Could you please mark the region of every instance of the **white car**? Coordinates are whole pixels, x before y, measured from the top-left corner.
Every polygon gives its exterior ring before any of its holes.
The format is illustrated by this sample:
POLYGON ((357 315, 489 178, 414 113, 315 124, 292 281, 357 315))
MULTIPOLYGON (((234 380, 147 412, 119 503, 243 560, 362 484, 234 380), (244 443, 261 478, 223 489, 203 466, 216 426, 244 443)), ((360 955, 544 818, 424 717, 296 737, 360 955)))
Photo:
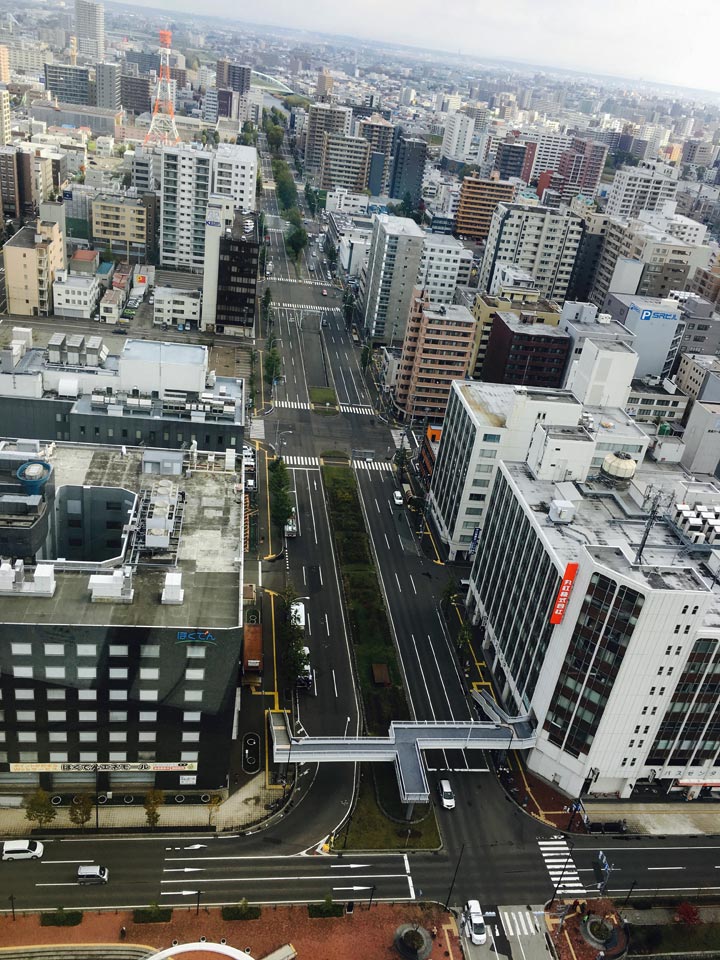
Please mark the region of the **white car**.
POLYGON ((402 506, 404 502, 403 495, 400 491, 396 490, 393 493, 393 498, 394 504, 398 506, 402 506))
POLYGON ((10 861, 24 859, 38 859, 42 858, 44 851, 44 846, 41 842, 33 840, 13 840, 9 841, 5 841, 2 846, 2 861, 10 861))
POLYGON ((477 900, 469 900, 465 905, 463 912, 463 930, 466 937, 475 945, 481 945, 486 943, 487 936, 482 909, 477 900))

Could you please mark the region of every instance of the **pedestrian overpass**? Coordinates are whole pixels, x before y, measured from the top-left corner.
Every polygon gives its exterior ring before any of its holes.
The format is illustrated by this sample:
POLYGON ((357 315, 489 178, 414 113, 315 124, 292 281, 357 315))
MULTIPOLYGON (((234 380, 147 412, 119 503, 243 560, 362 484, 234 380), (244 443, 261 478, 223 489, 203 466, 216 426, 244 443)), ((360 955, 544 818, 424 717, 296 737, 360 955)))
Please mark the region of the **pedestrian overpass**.
POLYGON ((471 696, 490 718, 485 721, 423 721, 391 722, 388 737, 294 737, 289 726, 287 711, 268 711, 273 750, 273 759, 275 763, 340 762, 394 762, 401 799, 405 804, 426 803, 431 797, 422 755, 423 751, 433 749, 528 750, 536 745, 535 725, 530 715, 511 717, 484 691, 472 691, 471 696))

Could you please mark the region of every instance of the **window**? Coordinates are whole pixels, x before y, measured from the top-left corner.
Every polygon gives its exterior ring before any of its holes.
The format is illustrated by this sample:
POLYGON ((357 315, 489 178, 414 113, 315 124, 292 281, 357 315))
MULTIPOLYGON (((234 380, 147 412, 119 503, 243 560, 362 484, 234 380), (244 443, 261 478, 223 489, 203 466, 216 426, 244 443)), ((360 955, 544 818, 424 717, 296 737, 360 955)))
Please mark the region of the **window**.
POLYGON ((66 721, 66 711, 48 711, 48 723, 61 723, 66 721))
POLYGON ((11 643, 11 652, 13 656, 32 655, 32 645, 29 643, 11 643))
POLYGON ((187 702, 198 702, 202 701, 202 691, 194 690, 184 690, 184 700, 187 702))
POLYGON ((65 700, 66 695, 66 691, 63 689, 48 689, 46 692, 46 696, 48 700, 65 700))
POLYGON ((206 655, 206 648, 203 646, 187 646, 187 655, 188 659, 192 658, 197 659, 204 659, 206 655))
POLYGON ((141 711, 139 715, 139 722, 143 723, 156 722, 157 720, 157 711, 141 711))
POLYGON ((138 734, 138 742, 142 743, 153 742, 156 740, 156 731, 140 731, 138 734))
POLYGON ((96 657, 97 645, 95 644, 78 644, 76 648, 76 652, 78 657, 96 657))
POLYGON ((65 742, 67 735, 67 731, 49 731, 48 734, 48 741, 51 743, 61 743, 65 742))
POLYGON ((128 670, 125 668, 110 668, 108 672, 109 679, 128 679, 128 670))
POLYGON ((198 711, 187 711, 183 713, 183 723, 200 723, 202 714, 198 711))
POLYGON ((200 731, 184 731, 182 734, 182 742, 198 742, 200 738, 200 731))
POLYGON ((64 656, 65 650, 65 645, 61 643, 44 643, 44 650, 45 656, 64 656))
POLYGON ((95 679, 97 675, 97 669, 94 667, 78 667, 77 670, 78 679, 95 679))
POLYGON ((79 711, 78 718, 81 723, 97 723, 97 711, 79 711))
POLYGON ((13 673, 14 677, 19 678, 33 678, 33 670, 32 666, 17 666, 17 665, 13 667, 13 673))
POLYGON ((143 645, 141 648, 141 658, 158 658, 160 655, 160 645, 158 644, 156 645, 143 645))
POLYGON ((68 761, 68 752, 56 752, 50 751, 49 756, 50 762, 56 763, 62 763, 68 761))
POLYGON ((79 742, 91 743, 97 741, 97 731, 79 731, 78 738, 79 736, 79 742))
POLYGON ((109 760, 112 762, 127 762, 127 756, 126 752, 117 752, 109 751, 109 760))
POLYGON ((159 680, 159 669, 155 668, 140 668, 140 680, 159 680))
POLYGON ((111 644, 109 648, 109 656, 128 656, 128 645, 121 645, 111 644))
POLYGON ((190 751, 192 752, 185 751, 181 751, 181 761, 188 762, 197 761, 199 757, 198 752, 190 751))
POLYGON ((97 691, 93 689, 78 689, 78 700, 97 700, 97 691))
POLYGON ((500 443, 501 436, 497 434, 483 434, 483 442, 490 443, 500 443))
POLYGON ((114 701, 127 701, 127 690, 116 690, 110 689, 108 693, 109 700, 114 701))
POLYGON ((37 740, 37 734, 33 731, 17 731, 17 738, 19 743, 35 743, 37 740))
POLYGON ((108 736, 109 742, 113 743, 121 742, 125 742, 126 738, 126 731, 110 731, 108 736))
POLYGON ((203 681, 205 672, 204 668, 187 668, 185 674, 185 679, 191 681, 203 681))
POLYGON ((54 666, 52 667, 46 667, 45 670, 46 678, 52 680, 60 680, 65 678, 65 666, 54 666))

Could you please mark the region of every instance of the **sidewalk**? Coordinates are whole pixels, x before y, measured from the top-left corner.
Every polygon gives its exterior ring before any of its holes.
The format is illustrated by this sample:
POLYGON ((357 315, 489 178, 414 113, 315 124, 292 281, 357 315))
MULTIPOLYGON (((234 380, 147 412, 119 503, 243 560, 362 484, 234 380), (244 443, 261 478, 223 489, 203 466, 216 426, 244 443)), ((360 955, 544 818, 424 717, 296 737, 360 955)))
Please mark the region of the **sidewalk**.
MULTIPOLYGON (((159 833, 163 827, 183 828, 188 830, 212 828, 211 832, 244 830, 260 823, 272 814, 271 805, 282 796, 282 787, 266 787, 264 771, 228 797, 219 807, 215 808, 208 804, 185 803, 181 804, 174 802, 174 794, 166 793, 166 803, 160 808, 159 833)), ((124 829, 136 831, 147 827, 142 793, 137 793, 133 805, 106 805, 99 808, 99 829, 124 829)), ((24 808, 0 807, 0 834, 7 836, 27 836, 34 826, 26 819, 24 808)), ((95 827, 95 814, 83 829, 70 822, 68 806, 58 807, 58 814, 50 829, 92 835, 95 827)))
MULTIPOLYGON (((201 936, 217 944, 221 939, 259 960, 285 944, 292 943, 301 960, 329 960, 356 955, 369 959, 397 955, 393 948, 393 934, 400 924, 417 922, 427 930, 436 925, 439 931, 428 960, 463 960, 454 918, 435 904, 376 904, 368 911, 366 903, 355 902, 354 914, 335 919, 310 919, 305 905, 290 907, 264 907, 259 921, 224 921, 218 909, 202 909, 197 916, 194 907, 174 910, 172 920, 167 923, 134 924, 129 912, 85 912, 82 922, 76 927, 41 927, 38 915, 19 916, 14 923, 9 915, 0 916, 0 947, 48 944, 118 944, 120 927, 126 927, 125 943, 146 945, 157 950, 169 947, 173 940, 196 943, 201 936)), ((211 955, 193 953, 197 960, 211 955)))

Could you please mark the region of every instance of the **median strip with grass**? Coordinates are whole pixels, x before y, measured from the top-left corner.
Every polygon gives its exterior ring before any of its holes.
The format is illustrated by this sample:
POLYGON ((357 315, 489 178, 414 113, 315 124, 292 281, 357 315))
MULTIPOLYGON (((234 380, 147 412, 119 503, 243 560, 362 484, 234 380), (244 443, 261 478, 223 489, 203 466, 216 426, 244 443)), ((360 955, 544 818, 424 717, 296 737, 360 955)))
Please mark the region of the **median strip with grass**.
POLYGON ((354 653, 363 703, 367 733, 386 736, 391 720, 409 720, 409 711, 403 687, 395 648, 365 526, 354 474, 349 467, 324 465, 322 470, 331 524, 345 596, 354 653), (387 666, 389 684, 381 687, 373 680, 373 665, 387 666))

